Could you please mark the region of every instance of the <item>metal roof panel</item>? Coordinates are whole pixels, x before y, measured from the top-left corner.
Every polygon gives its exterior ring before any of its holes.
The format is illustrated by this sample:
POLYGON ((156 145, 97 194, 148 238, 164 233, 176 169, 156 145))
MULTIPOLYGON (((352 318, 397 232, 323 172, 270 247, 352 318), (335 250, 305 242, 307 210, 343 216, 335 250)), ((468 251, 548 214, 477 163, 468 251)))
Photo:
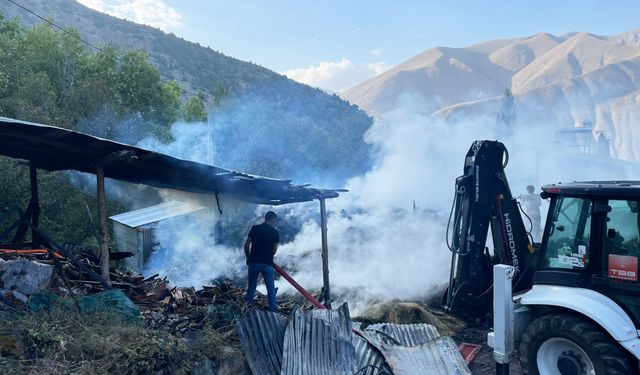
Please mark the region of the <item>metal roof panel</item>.
POLYGON ((277 375, 281 374, 283 351, 283 343, 285 331, 287 324, 287 318, 274 312, 257 310, 253 309, 240 316, 237 323, 240 340, 245 352, 247 360, 251 369, 254 374, 277 375))
POLYGON ((304 311, 298 310, 293 313, 285 334, 284 343, 283 365, 281 375, 325 375, 355 374, 357 363, 354 346, 351 341, 351 323, 347 306, 345 304, 335 310, 318 310, 304 311))
POLYGON ((205 209, 202 206, 176 201, 169 201, 160 204, 111 216, 110 219, 123 224, 129 227, 134 228, 172 218, 185 215, 205 209))

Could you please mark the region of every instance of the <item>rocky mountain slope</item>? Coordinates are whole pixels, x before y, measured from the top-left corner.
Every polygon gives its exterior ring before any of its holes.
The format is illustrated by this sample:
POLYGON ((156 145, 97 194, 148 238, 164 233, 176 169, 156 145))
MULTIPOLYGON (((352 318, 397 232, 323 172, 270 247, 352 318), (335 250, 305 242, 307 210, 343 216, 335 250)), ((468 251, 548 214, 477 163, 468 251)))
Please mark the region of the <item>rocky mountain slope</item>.
POLYGON ((587 33, 574 33, 558 36, 543 33, 523 38, 497 40, 462 48, 437 47, 426 51, 382 74, 343 93, 342 97, 376 115, 403 105, 403 97, 410 96, 422 104, 425 113, 437 114, 451 120, 462 120, 480 116, 495 117, 499 110, 504 88, 511 88, 516 100, 519 124, 550 124, 558 128, 580 126, 584 123, 593 123, 594 137, 601 134, 612 143, 612 156, 627 160, 640 160, 640 128, 637 124, 640 119, 640 29, 612 36, 600 36, 587 33))

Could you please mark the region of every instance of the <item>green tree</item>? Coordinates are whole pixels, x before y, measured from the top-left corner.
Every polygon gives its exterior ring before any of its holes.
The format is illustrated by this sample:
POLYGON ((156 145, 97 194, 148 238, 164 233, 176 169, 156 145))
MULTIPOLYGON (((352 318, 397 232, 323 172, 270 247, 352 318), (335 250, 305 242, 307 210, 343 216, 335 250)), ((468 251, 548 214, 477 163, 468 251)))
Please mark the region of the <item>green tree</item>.
POLYGON ((191 96, 186 102, 183 107, 182 112, 182 119, 187 122, 206 122, 208 118, 203 96, 199 95, 197 96, 191 96))
POLYGON ((221 104, 222 100, 229 95, 229 90, 220 82, 218 82, 214 94, 214 102, 216 106, 221 104))

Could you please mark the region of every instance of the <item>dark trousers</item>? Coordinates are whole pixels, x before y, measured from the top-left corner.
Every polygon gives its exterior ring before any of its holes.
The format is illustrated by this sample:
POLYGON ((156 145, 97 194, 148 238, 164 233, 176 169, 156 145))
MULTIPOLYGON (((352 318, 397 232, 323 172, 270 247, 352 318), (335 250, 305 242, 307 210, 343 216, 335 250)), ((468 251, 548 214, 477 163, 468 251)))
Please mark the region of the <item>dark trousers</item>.
POLYGON ((269 305, 269 309, 272 311, 276 311, 276 299, 275 282, 274 269, 272 265, 260 263, 250 263, 248 268, 248 286, 246 300, 247 304, 252 304, 254 300, 257 284, 259 274, 262 274, 267 290, 269 305))

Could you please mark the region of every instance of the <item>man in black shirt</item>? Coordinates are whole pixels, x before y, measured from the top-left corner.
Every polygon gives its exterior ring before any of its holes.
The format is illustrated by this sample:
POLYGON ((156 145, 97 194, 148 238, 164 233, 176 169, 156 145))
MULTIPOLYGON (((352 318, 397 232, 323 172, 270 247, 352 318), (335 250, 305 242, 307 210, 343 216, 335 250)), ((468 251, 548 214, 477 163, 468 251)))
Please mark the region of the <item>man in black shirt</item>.
POLYGON ((250 231, 244 245, 244 249, 247 260, 247 264, 249 267, 248 274, 247 305, 253 304, 257 284, 258 274, 262 274, 267 289, 270 311, 276 311, 276 295, 274 281, 273 257, 276 253, 279 241, 279 231, 275 228, 277 221, 277 216, 274 212, 270 211, 265 214, 265 220, 263 224, 253 226, 250 231))

